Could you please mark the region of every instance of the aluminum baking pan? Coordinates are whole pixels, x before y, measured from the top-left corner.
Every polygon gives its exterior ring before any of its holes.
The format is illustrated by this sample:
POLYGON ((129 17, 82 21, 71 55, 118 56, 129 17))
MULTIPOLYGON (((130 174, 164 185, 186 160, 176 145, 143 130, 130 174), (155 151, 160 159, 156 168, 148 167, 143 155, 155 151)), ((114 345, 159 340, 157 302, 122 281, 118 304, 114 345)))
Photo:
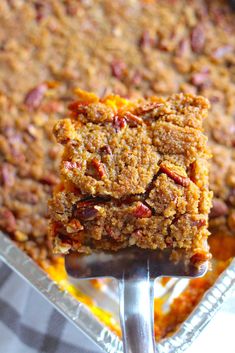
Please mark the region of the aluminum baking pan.
MULTIPOLYGON (((71 322, 80 329, 95 343, 105 352, 110 353, 122 353, 122 341, 97 319, 84 304, 79 302, 66 291, 61 291, 58 287, 38 265, 15 245, 7 236, 0 232, 0 258, 40 293, 71 322)), ((184 351, 195 339, 211 319, 214 314, 221 306, 225 299, 231 291, 235 283, 235 259, 219 277, 215 283, 205 294, 200 302, 189 317, 183 323, 175 334, 169 338, 162 340, 158 345, 158 349, 160 353, 179 353, 184 351)), ((107 294, 107 303, 111 300, 118 305, 115 290, 111 289, 103 293, 101 297, 101 302, 107 294), (114 294, 110 300, 110 292, 114 294)), ((89 283, 83 282, 81 287, 95 297, 96 293, 92 293, 92 289, 89 283)), ((114 316, 118 315, 115 307, 114 309, 114 316)))

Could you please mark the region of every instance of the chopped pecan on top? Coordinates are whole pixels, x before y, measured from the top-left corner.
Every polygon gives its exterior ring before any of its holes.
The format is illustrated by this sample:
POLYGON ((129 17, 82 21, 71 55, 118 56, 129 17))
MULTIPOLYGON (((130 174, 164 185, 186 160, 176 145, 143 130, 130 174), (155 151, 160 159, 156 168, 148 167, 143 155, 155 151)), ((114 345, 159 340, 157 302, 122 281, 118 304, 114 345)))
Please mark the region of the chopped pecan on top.
POLYGON ((133 215, 137 218, 150 218, 152 216, 152 212, 150 208, 149 208, 145 205, 143 203, 139 203, 135 209, 134 208, 133 215))
POLYGON ((44 95, 47 90, 48 87, 46 83, 43 83, 41 84, 29 91, 25 97, 24 102, 27 107, 31 110, 33 110, 39 107, 43 99, 44 95))
POLYGON ((99 212, 95 205, 86 207, 80 207, 74 212, 74 216, 78 218, 78 219, 82 221, 86 221, 95 219, 98 215, 99 212))
POLYGON ((94 178, 102 179, 106 174, 106 172, 104 164, 95 158, 93 158, 89 163, 88 161, 86 175, 91 176, 94 178))
POLYGON ((210 85, 211 83, 209 76, 209 72, 208 68, 204 68, 199 72, 193 73, 191 77, 191 80, 192 84, 198 87, 206 87, 210 85))
POLYGON ((150 35, 150 34, 148 30, 144 30, 141 35, 140 39, 139 40, 139 46, 142 48, 148 48, 154 45, 154 40, 150 35))
POLYGON ((12 233, 13 232, 16 230, 16 219, 14 215, 10 210, 6 209, 2 209, 1 211, 0 209, 0 228, 2 228, 8 232, 12 233))
POLYGON ((160 168, 161 171, 166 174, 173 180, 175 181, 175 183, 180 185, 184 187, 185 187, 189 186, 190 182, 190 179, 188 177, 184 176, 183 176, 179 174, 175 171, 174 170, 169 168, 170 167, 163 163, 161 163, 160 168))
POLYGON ((78 114, 85 114, 87 108, 90 103, 88 100, 88 102, 84 102, 76 101, 74 102, 73 102, 68 105, 68 109, 73 112, 76 112, 78 114))
POLYGON ((190 258, 190 262, 194 265, 199 265, 207 261, 211 258, 211 255, 207 253, 209 252, 203 251, 199 251, 201 252, 197 252, 190 258))
POLYGON ((58 176, 54 174, 49 172, 49 173, 46 174, 41 177, 40 181, 45 184, 52 185, 57 185, 59 182, 59 178, 58 176))
POLYGON ((0 179, 3 186, 8 187, 13 186, 15 181, 15 172, 13 166, 8 163, 2 163, 1 167, 0 168, 0 179))
POLYGON ((34 5, 36 12, 36 21, 39 22, 46 17, 50 15, 52 9, 51 8, 51 4, 50 6, 49 2, 41 1, 36 1, 34 4, 34 5))
POLYGON ((141 73, 137 70, 135 71, 134 72, 131 78, 131 83, 136 86, 140 85, 142 78, 142 77, 141 73))
POLYGON ((136 114, 143 114, 147 113, 146 114, 164 105, 162 104, 164 103, 153 102, 149 102, 149 103, 142 106, 136 108, 135 113, 136 114))
POLYGON ((206 225, 206 220, 204 219, 198 219, 200 220, 196 220, 192 221, 192 226, 195 226, 199 228, 206 225))
POLYGON ((180 57, 185 56, 189 54, 189 52, 191 52, 190 46, 190 42, 188 38, 182 38, 179 42, 177 47, 176 50, 176 55, 180 57))
POLYGON ((63 161, 63 167, 68 170, 79 169, 81 169, 81 163, 74 161, 63 161))
POLYGON ((83 229, 85 227, 83 227, 78 219, 73 219, 67 224, 66 229, 66 231, 69 233, 75 233, 83 229))
POLYGON ((115 116, 113 120, 113 125, 116 131, 118 131, 122 129, 126 126, 126 119, 123 117, 119 116, 115 116))
POLYGON ((205 33, 203 28, 199 23, 198 25, 194 27, 191 33, 191 46, 192 50, 196 53, 201 53, 204 48, 205 42, 205 33))
POLYGON ((137 124, 141 124, 139 125, 143 124, 143 121, 139 116, 135 115, 130 112, 127 112, 124 114, 124 118, 128 121, 126 122, 134 123, 135 125, 137 124))
POLYGON ((123 78, 126 68, 126 64, 121 60, 116 59, 111 62, 111 70, 112 74, 115 78, 119 79, 119 80, 123 78))
POLYGON ((101 155, 103 155, 107 154, 112 155, 112 151, 109 145, 105 145, 101 147, 100 150, 101 155))

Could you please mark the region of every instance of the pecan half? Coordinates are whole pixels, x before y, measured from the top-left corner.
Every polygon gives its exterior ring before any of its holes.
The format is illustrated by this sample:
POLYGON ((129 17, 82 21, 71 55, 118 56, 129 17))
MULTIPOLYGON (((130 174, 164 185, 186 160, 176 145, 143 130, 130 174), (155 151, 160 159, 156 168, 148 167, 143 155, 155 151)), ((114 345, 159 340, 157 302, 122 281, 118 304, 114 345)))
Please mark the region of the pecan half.
POLYGON ((140 203, 135 209, 133 212, 133 215, 137 218, 150 218, 152 215, 152 211, 147 206, 142 203, 140 203))
POLYGON ((190 183, 190 179, 187 177, 183 176, 179 174, 173 170, 172 170, 165 165, 163 164, 160 165, 160 170, 164 173, 168 175, 171 179, 175 181, 175 183, 180 185, 184 187, 188 187, 190 183))

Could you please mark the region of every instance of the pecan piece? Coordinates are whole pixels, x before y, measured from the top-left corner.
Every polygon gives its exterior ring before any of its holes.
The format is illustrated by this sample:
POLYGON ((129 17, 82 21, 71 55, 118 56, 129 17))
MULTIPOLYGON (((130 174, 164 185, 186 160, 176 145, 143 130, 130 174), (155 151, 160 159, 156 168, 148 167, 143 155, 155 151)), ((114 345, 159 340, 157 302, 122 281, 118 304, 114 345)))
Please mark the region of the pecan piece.
POLYGON ((36 12, 36 21, 39 22, 46 17, 50 15, 51 11, 52 11, 51 6, 49 3, 41 1, 36 1, 34 5, 36 12))
POLYGON ((123 78, 124 72, 126 68, 126 64, 123 61, 119 60, 113 60, 111 64, 111 70, 112 74, 115 78, 119 79, 119 80, 123 78))
POLYGON ((139 40, 139 44, 140 48, 148 48, 152 46, 153 46, 154 42, 153 37, 152 39, 148 30, 144 30, 139 40))
POLYGON ((122 129, 126 126, 126 119, 123 117, 119 116, 115 116, 113 120, 113 125, 115 129, 117 132, 122 129))
POLYGON ((192 221, 192 226, 195 226, 199 228, 206 225, 206 220, 205 219, 202 219, 198 220, 192 221))
POLYGON ((83 208, 79 209, 75 212, 76 217, 77 217, 82 221, 88 221, 92 220, 96 218, 99 212, 95 207, 96 206, 92 206, 92 207, 83 208))
POLYGON ((163 103, 151 102, 149 103, 144 105, 137 108, 136 110, 136 114, 143 114, 147 113, 146 114, 154 110, 155 109, 160 107, 163 106, 163 103))
POLYGON ((25 97, 24 102, 27 107, 31 110, 33 110, 39 107, 41 102, 42 102, 44 95, 47 89, 47 85, 44 83, 41 84, 29 91, 25 97))
POLYGON ((163 164, 160 165, 160 170, 164 173, 168 175, 171 179, 175 181, 175 183, 180 185, 184 187, 188 187, 190 183, 190 179, 187 177, 181 175, 176 172, 165 165, 163 164))
POLYGON ((142 203, 140 203, 140 205, 139 203, 135 209, 134 208, 133 215, 137 218, 150 218, 152 215, 152 211, 147 206, 142 203))
POLYGON ((5 230, 10 233, 14 232, 16 229, 16 219, 14 215, 10 210, 6 209, 2 210, 0 210, 0 227, 4 230, 5 230))
POLYGON ((220 199, 214 198, 212 202, 212 208, 210 214, 210 218, 222 217, 223 216, 227 215, 229 210, 228 211, 228 207, 224 201, 220 199))
POLYGON ((139 117, 138 116, 133 114, 130 112, 126 112, 124 115, 124 117, 128 122, 133 123, 136 125, 137 124, 143 124, 143 120, 139 117))
POLYGON ((91 163, 94 168, 96 172, 96 173, 101 180, 102 178, 102 177, 106 175, 106 172, 104 164, 99 161, 98 160, 94 158, 91 162, 91 163))
POLYGON ((201 25, 197 25, 192 31, 191 36, 191 46, 192 50, 196 53, 201 53, 204 47, 205 43, 205 33, 203 28, 201 25))
POLYGON ((57 185, 59 183, 59 179, 57 175, 56 177, 56 175, 52 173, 47 173, 49 174, 46 174, 43 176, 42 177, 40 180, 43 184, 53 185, 57 185))
POLYGON ((85 114, 87 110, 87 106, 91 103, 89 102, 84 102, 77 101, 73 102, 68 105, 68 109, 72 111, 72 112, 76 112, 78 114, 85 114))
POLYGON ((207 68, 205 68, 200 72, 194 73, 191 78, 191 81, 194 86, 201 87, 205 87, 209 86, 211 82, 210 83, 209 76, 209 72, 207 68))
POLYGON ((83 229, 84 228, 81 224, 79 220, 75 219, 72 219, 67 225, 66 227, 66 231, 69 233, 75 233, 83 229))
POLYGON ((101 147, 100 150, 100 154, 103 155, 107 154, 112 155, 112 151, 109 145, 105 145, 101 147))
POLYGON ((207 261, 211 258, 211 255, 209 254, 205 251, 201 251, 196 253, 190 258, 190 262, 194 265, 199 265, 207 261))
POLYGON ((63 163, 63 167, 68 170, 79 169, 81 169, 81 163, 74 161, 64 161, 63 163))
POLYGON ((15 172, 12 166, 8 163, 3 163, 0 169, 0 173, 2 184, 7 187, 13 186, 15 181, 15 172))

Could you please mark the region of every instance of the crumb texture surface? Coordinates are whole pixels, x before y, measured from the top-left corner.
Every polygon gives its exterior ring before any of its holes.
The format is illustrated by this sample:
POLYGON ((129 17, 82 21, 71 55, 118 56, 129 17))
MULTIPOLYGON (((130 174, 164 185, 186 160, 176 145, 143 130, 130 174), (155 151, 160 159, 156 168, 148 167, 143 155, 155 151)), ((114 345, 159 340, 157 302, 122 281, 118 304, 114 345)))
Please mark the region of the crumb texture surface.
POLYGON ((110 95, 102 99, 97 98, 92 94, 78 90, 78 100, 70 105, 70 115, 56 124, 54 128, 54 134, 58 142, 64 146, 61 164, 61 184, 56 190, 50 203, 51 217, 50 231, 54 241, 55 251, 62 252, 72 250, 87 252, 94 248, 112 250, 135 245, 142 248, 184 248, 192 255, 196 252, 205 248, 205 244, 208 233, 207 229, 211 195, 208 189, 208 162, 209 154, 206 137, 202 131, 202 122, 207 115, 209 104, 206 99, 188 94, 177 94, 166 99, 154 97, 133 101, 110 95))

